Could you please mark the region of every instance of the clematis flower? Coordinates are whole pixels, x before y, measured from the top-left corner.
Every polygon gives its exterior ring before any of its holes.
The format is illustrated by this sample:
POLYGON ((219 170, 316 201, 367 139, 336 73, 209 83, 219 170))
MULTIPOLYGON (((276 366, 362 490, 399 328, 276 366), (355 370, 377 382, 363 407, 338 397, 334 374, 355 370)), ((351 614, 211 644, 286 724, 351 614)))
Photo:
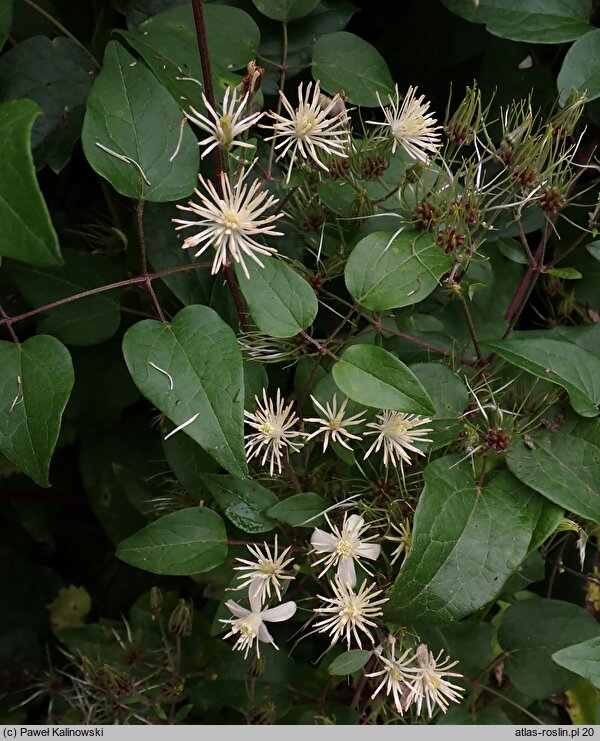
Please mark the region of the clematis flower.
POLYGON ((388 136, 393 140, 392 151, 394 154, 399 144, 414 159, 427 163, 429 158, 427 153, 434 153, 440 148, 440 126, 435 126, 436 120, 433 113, 428 113, 430 102, 424 102, 424 95, 416 97, 416 89, 410 86, 401 104, 399 90, 396 84, 395 89, 395 98, 388 94, 389 106, 384 106, 377 91, 376 95, 384 115, 385 122, 368 121, 367 123, 389 128, 388 136))
POLYGON ((397 712, 402 716, 410 704, 410 692, 414 689, 411 683, 415 667, 410 665, 413 658, 407 659, 412 650, 408 649, 397 658, 395 654, 395 639, 390 636, 387 656, 382 653, 381 647, 375 652, 383 666, 381 670, 366 674, 365 677, 382 677, 382 680, 371 696, 371 700, 375 698, 382 689, 387 695, 392 695, 397 712))
MULTIPOLYGON (((343 582, 351 587, 356 585, 356 575, 354 561, 363 558, 375 561, 379 556, 381 549, 380 545, 368 542, 377 536, 363 537, 369 527, 360 515, 353 515, 349 516, 345 513, 341 531, 326 517, 328 523, 333 533, 328 533, 318 528, 314 530, 311 539, 311 544, 315 553, 325 555, 315 562, 315 566, 321 563, 325 564, 323 571, 319 574, 319 578, 332 566, 337 564, 337 575, 343 582)), ((373 575, 363 566, 366 572, 373 575)))
POLYGON ((356 594, 349 585, 342 582, 336 574, 335 580, 329 583, 335 597, 316 596, 328 606, 313 609, 315 613, 327 616, 315 624, 319 633, 329 633, 332 639, 331 645, 335 645, 340 638, 345 638, 349 650, 353 637, 358 645, 362 649, 362 643, 359 631, 364 633, 373 644, 375 642, 368 626, 377 627, 373 619, 384 614, 380 608, 389 598, 373 599, 382 593, 382 589, 377 591, 375 582, 368 586, 365 580, 356 594))
POLYGON ((412 461, 406 450, 411 451, 424 457, 424 453, 414 446, 414 441, 431 442, 431 440, 422 436, 433 430, 431 428, 421 429, 416 428, 431 422, 430 418, 388 410, 384 410, 377 415, 378 423, 368 423, 367 427, 374 428, 374 432, 364 432, 365 436, 377 434, 377 438, 364 456, 365 460, 373 451, 378 452, 383 445, 383 463, 385 467, 389 463, 395 467, 399 459, 410 465, 412 461))
POLYGON ((346 428, 360 424, 366 421, 364 418, 360 419, 362 412, 345 419, 344 417, 347 404, 349 400, 346 397, 338 412, 336 394, 334 394, 331 404, 327 402, 325 407, 311 394, 311 398, 316 407, 323 413, 324 417, 314 418, 308 418, 303 421, 308 422, 312 422, 319 425, 318 429, 313 432, 308 436, 307 441, 324 432, 323 452, 325 452, 330 441, 338 443, 349 450, 352 449, 344 439, 345 437, 350 439, 361 440, 361 436, 349 432, 346 428))
POLYGON ((445 713, 449 706, 449 701, 458 703, 462 699, 461 694, 465 689, 448 681, 445 677, 463 677, 459 673, 447 671, 457 665, 458 661, 451 662, 448 657, 440 661, 443 650, 434 658, 433 654, 424 643, 417 647, 415 657, 419 665, 414 672, 412 686, 408 701, 415 704, 417 713, 421 712, 423 702, 425 702, 429 717, 432 717, 435 704, 445 713))
POLYGON ((296 577, 284 573, 285 568, 292 562, 293 558, 285 559, 291 547, 286 548, 278 557, 278 543, 276 534, 273 555, 267 543, 263 543, 264 553, 257 544, 248 544, 247 548, 256 560, 252 561, 236 557, 236 561, 244 565, 235 567, 234 570, 244 572, 237 577, 243 582, 236 589, 248 588, 250 599, 255 595, 262 606, 271 596, 271 586, 281 601, 281 581, 292 580, 296 577))
POLYGON ((280 604, 272 608, 262 609, 258 594, 249 595, 250 603, 250 611, 232 600, 228 600, 225 605, 235 617, 231 619, 220 619, 221 623, 231 624, 231 631, 224 636, 225 640, 234 634, 238 636, 233 648, 237 650, 245 650, 244 658, 247 658, 250 649, 256 641, 257 656, 260 657, 260 642, 271 644, 277 651, 278 648, 264 623, 269 622, 282 622, 291 618, 296 613, 296 604, 292 601, 280 604))

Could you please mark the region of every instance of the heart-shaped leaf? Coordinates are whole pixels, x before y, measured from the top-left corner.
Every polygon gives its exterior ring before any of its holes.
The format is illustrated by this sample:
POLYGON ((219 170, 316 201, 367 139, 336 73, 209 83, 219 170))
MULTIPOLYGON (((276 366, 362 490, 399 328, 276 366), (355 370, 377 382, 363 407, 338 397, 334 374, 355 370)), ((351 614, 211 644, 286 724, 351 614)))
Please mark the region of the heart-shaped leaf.
POLYGON ((220 516, 211 510, 204 508, 189 508, 171 513, 162 517, 120 543, 116 552, 117 557, 131 565, 152 573, 170 575, 189 575, 208 571, 223 563, 227 555, 227 536, 224 524, 220 516))
POLYGON ((195 187, 198 169, 198 152, 197 141, 186 121, 181 129, 182 117, 178 105, 150 71, 125 50, 119 43, 111 40, 106 47, 103 67, 93 86, 88 99, 82 135, 82 142, 85 154, 93 169, 108 180, 117 191, 125 196, 152 201, 173 201, 188 196, 195 187))
POLYGON ((245 532, 254 533, 268 532, 274 528, 276 523, 266 515, 266 511, 278 501, 275 494, 257 483, 248 479, 240 479, 230 476, 223 476, 202 474, 202 480, 223 512, 237 527, 245 532))
POLYGON ((41 486, 49 486, 48 476, 50 461, 58 438, 62 415, 70 395, 74 381, 73 368, 69 352, 56 338, 40 335, 31 338, 19 345, 8 342, 0 342, 0 450, 7 457, 20 469, 41 486))
POLYGON ((242 477, 248 475, 243 440, 244 377, 241 353, 233 331, 212 309, 204 306, 189 306, 180 311, 169 326, 154 320, 145 320, 136 324, 127 331, 123 343, 124 357, 132 377, 141 393, 177 425, 186 425, 181 434, 188 434, 232 474, 242 477))
POLYGON ((333 366, 332 373, 337 386, 351 399, 360 404, 381 409, 393 410, 424 415, 433 414, 435 410, 431 399, 418 379, 407 366, 386 350, 375 345, 353 345, 345 351, 338 362, 333 366))

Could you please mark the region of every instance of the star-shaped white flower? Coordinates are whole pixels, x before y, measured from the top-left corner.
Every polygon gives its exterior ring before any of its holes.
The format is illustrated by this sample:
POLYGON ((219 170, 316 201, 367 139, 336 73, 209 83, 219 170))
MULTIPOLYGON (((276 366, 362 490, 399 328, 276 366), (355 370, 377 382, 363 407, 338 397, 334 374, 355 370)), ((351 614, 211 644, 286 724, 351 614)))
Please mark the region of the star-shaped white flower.
POLYGON ((373 627, 377 625, 372 619, 382 615, 381 605, 386 602, 389 598, 373 599, 378 595, 382 594, 382 590, 377 590, 374 581, 369 587, 365 580, 356 594, 349 585, 342 582, 336 574, 335 580, 329 583, 335 597, 316 596, 328 606, 314 609, 315 614, 322 614, 328 616, 314 624, 319 633, 328 632, 332 639, 331 645, 335 645, 341 637, 345 639, 349 650, 353 637, 360 649, 362 644, 359 631, 365 634, 373 644, 375 642, 368 626, 373 627))
POLYGON ((236 571, 246 572, 237 576, 242 582, 237 590, 248 587, 249 598, 257 597, 259 605, 264 604, 271 596, 271 587, 273 587, 278 599, 281 600, 281 581, 291 581, 296 577, 284 573, 285 568, 292 562, 293 558, 285 559, 291 547, 286 548, 278 557, 278 543, 276 534, 273 555, 267 543, 263 543, 264 549, 264 554, 257 544, 248 544, 247 548, 256 560, 252 561, 240 558, 235 560, 244 565, 233 568, 236 571))
POLYGON ((237 98, 237 89, 227 86, 224 96, 222 107, 222 115, 219 115, 211 105, 202 92, 202 99, 210 118, 191 107, 191 113, 183 112, 190 121, 210 135, 198 143, 206 147, 200 157, 205 158, 214 148, 219 147, 226 152, 235 146, 247 148, 253 148, 252 144, 237 138, 259 120, 263 114, 259 112, 243 117, 248 101, 248 94, 244 95, 238 103, 237 98))
POLYGON ((298 85, 298 106, 295 110, 281 90, 280 98, 288 117, 272 112, 268 115, 276 121, 270 126, 260 124, 265 128, 272 128, 274 136, 266 137, 265 141, 282 139, 274 148, 279 152, 277 161, 290 153, 290 161, 285 182, 289 181, 292 168, 297 159, 311 160, 320 168, 328 172, 328 168, 321 158, 323 154, 344 158, 348 156, 346 150, 349 142, 348 115, 344 106, 340 106, 340 95, 336 96, 324 106, 321 96, 319 82, 308 82, 305 97, 303 91, 303 82, 298 85))
MULTIPOLYGON (((345 512, 341 532, 325 515, 332 533, 328 533, 318 528, 314 530, 311 539, 311 544, 315 553, 325 555, 316 561, 314 565, 325 563, 323 571, 319 574, 319 578, 332 566, 337 564, 337 575, 341 581, 353 588, 357 582, 354 561, 363 558, 375 561, 379 556, 381 549, 380 545, 368 542, 378 536, 363 537, 369 527, 361 516, 353 514, 349 518, 345 512)), ((362 565, 368 574, 373 575, 362 565)))
POLYGON ((425 442, 431 442, 430 438, 422 437, 433 430, 431 428, 421 429, 415 429, 421 426, 431 422, 431 418, 389 410, 384 410, 377 415, 378 423, 368 423, 367 427, 374 428, 373 432, 364 432, 365 436, 377 434, 377 438, 364 456, 365 460, 373 451, 378 452, 383 445, 383 466, 397 466, 398 460, 403 461, 410 465, 412 461, 406 450, 411 451, 421 456, 426 455, 414 445, 414 441, 425 442))
POLYGON ((382 655, 381 647, 375 652, 384 668, 364 675, 368 677, 382 677, 381 682, 371 696, 373 700, 383 688, 387 696, 392 695, 397 712, 401 715, 405 712, 410 703, 409 699, 411 690, 413 690, 411 674, 415 672, 415 667, 410 664, 413 658, 406 660, 412 650, 408 649, 397 658, 395 654, 395 639, 390 636, 388 654, 387 656, 382 655))
POLYGON ((401 145, 408 154, 415 159, 427 163, 429 158, 428 153, 436 153, 440 146, 440 132, 441 126, 435 126, 436 120, 433 113, 428 113, 430 102, 424 102, 424 94, 416 98, 416 89, 410 86, 401 104, 399 90, 396 84, 395 89, 395 99, 388 95, 389 107, 383 104, 377 91, 376 95, 385 117, 385 122, 369 121, 367 123, 389 128, 389 137, 393 140, 392 153, 395 153, 397 146, 401 145))
POLYGON ((361 436, 350 433, 346 428, 352 426, 360 424, 366 421, 364 418, 360 418, 364 411, 345 419, 344 416, 346 407, 349 400, 347 397, 337 411, 337 397, 334 393, 331 403, 327 402, 325 407, 311 394, 311 398, 314 404, 323 414, 324 418, 307 418, 303 421, 316 423, 320 425, 318 429, 313 432, 308 436, 307 441, 324 432, 323 448, 323 452, 325 452, 330 441, 338 443, 349 450, 352 450, 343 437, 361 441, 361 436))
POLYGON ((192 228, 196 229, 196 233, 186 238, 182 246, 186 249, 200 247, 194 256, 199 257, 212 245, 216 250, 211 272, 215 274, 231 259, 240 264, 247 278, 250 278, 244 259, 245 254, 260 266, 264 267, 257 254, 267 255, 277 252, 275 248, 259 243, 255 238, 260 235, 269 236, 283 236, 283 233, 275 230, 274 222, 283 216, 282 212, 264 216, 265 211, 278 203, 278 199, 268 193, 257 179, 248 184, 245 180, 251 172, 242 170, 232 187, 227 173, 221 173, 220 181, 223 195, 219 195, 212 182, 206 180, 199 174, 199 180, 206 192, 194 191, 200 199, 199 205, 190 200, 187 206, 176 205, 180 210, 189 212, 201 218, 196 220, 173 219, 177 230, 192 228))
POLYGON ((298 421, 297 415, 291 411, 294 403, 290 402, 286 407, 278 388, 276 396, 276 403, 267 397, 266 389, 263 388, 263 403, 256 395, 257 410, 253 413, 244 410, 247 424, 257 431, 245 436, 246 453, 248 461, 262 453, 261 466, 269 457, 271 477, 276 466, 280 474, 282 469, 281 462, 284 454, 288 448, 295 453, 304 444, 293 440, 297 437, 304 437, 305 433, 291 429, 298 421))
POLYGON ((267 609, 261 609, 261 604, 257 595, 250 596, 250 611, 231 600, 224 603, 235 617, 234 619, 219 619, 222 623, 231 624, 231 631, 224 636, 225 640, 234 634, 238 636, 233 648, 237 650, 245 650, 244 658, 246 658, 250 649, 256 640, 257 657, 260 657, 260 642, 271 644, 278 650, 278 648, 264 623, 269 622, 282 622, 291 618, 296 613, 296 604, 292 601, 280 604, 275 607, 267 609))
POLYGON ((416 713, 420 713, 424 700, 431 719, 435 704, 445 713, 449 706, 449 701, 459 703, 462 699, 463 688, 448 681, 444 677, 463 677, 459 673, 447 671, 457 665, 458 661, 452 661, 447 657, 441 661, 443 650, 434 658, 433 654, 425 644, 420 644, 416 651, 415 657, 419 665, 413 673, 412 688, 407 701, 416 705, 416 713))

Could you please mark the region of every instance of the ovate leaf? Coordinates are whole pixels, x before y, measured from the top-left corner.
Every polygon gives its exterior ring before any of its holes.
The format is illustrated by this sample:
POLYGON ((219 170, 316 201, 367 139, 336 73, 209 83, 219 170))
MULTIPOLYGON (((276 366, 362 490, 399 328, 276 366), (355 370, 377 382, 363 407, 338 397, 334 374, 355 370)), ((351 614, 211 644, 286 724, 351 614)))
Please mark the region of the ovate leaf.
POLYGON ((355 345, 348 348, 342 355, 339 361, 333 366, 332 373, 337 386, 351 399, 360 404, 377 408, 427 415, 434 413, 434 406, 429 396, 418 379, 407 366, 386 350, 374 345, 355 345))
POLYGON ((0 180, 0 254, 29 264, 44 265, 61 264, 61 259, 57 237, 37 181, 30 148, 31 129, 41 110, 34 102, 24 99, 0 104, 0 158, 5 174, 0 180))
POLYGON ((564 106, 573 88, 586 93, 588 100, 594 100, 600 97, 600 29, 591 30, 576 41, 567 52, 557 79, 557 85, 560 96, 560 103, 564 106))
POLYGON ((561 649, 597 637, 600 633, 600 627, 592 615, 575 604, 549 599, 530 599, 513 605, 503 614, 498 637, 499 643, 508 654, 505 660, 505 671, 516 688, 530 698, 539 699, 561 692, 576 684, 578 676, 553 662, 552 656, 561 649))
POLYGON ((48 163, 57 173, 69 160, 73 146, 81 134, 86 99, 94 78, 94 67, 87 52, 71 39, 60 36, 52 40, 44 36, 34 36, 18 44, 0 59, 0 101, 27 97, 37 103, 42 111, 33 128, 31 145, 38 166, 48 163))
POLYGON ((513 40, 536 43, 560 43, 573 40, 590 30, 589 21, 592 9, 591 0, 518 0, 482 0, 476 3, 471 0, 442 0, 443 4, 452 11, 468 20, 479 23, 485 23, 488 31, 494 35, 513 40))
POLYGON ((341 31, 323 35, 316 42, 313 53, 312 73, 315 80, 320 80, 322 89, 333 95, 343 90, 351 104, 364 106, 377 106, 376 91, 384 99, 389 94, 393 94, 393 82, 386 62, 377 50, 367 42, 352 33, 341 31))
POLYGON ((372 654, 371 651, 355 649, 343 653, 334 659, 328 667, 328 673, 333 676, 340 675, 347 675, 359 670, 366 664, 372 654))
POLYGON ((48 474, 50 462, 59 433, 62 415, 73 386, 74 378, 72 363, 67 349, 55 338, 41 335, 31 338, 19 345, 9 342, 0 342, 0 451, 40 486, 49 486, 48 474))
POLYGON ((600 688, 600 636, 589 640, 578 643, 562 649, 552 654, 552 660, 560 666, 585 678, 590 680, 597 688, 600 688))
POLYGON ((587 417, 597 416, 600 399, 600 359, 594 354, 572 343, 560 340, 531 337, 531 338, 488 341, 484 343, 488 348, 507 361, 539 377, 563 387, 569 394, 572 406, 578 414, 587 417))
POLYGON ((177 425, 189 423, 179 434, 187 434, 195 440, 223 466, 236 476, 247 476, 247 470, 243 441, 243 423, 244 383, 241 353, 233 331, 214 311, 204 306, 189 306, 179 312, 169 326, 153 320, 145 320, 136 324, 127 331, 123 343, 124 357, 132 377, 142 394, 177 425))
POLYGON ((316 296, 310 284, 281 260, 261 255, 264 269, 249 259, 245 261, 251 278, 246 278, 239 264, 235 263, 235 270, 240 288, 247 302, 251 315, 261 331, 270 336, 283 338, 292 337, 309 326, 317 315, 318 305, 316 296))
POLYGON ((227 537, 224 523, 218 514, 206 508, 189 508, 166 515, 120 543, 116 552, 117 557, 131 565, 152 573, 168 575, 189 575, 208 571, 223 563, 227 555, 227 537))
POLYGON ((248 479, 240 479, 230 476, 223 476, 203 474, 202 480, 219 506, 234 525, 245 532, 254 533, 260 533, 272 530, 276 524, 270 517, 266 515, 266 511, 278 501, 275 494, 259 484, 248 479))
POLYGON ((440 278, 452 266, 452 260, 425 235, 409 230, 403 232, 392 240, 393 233, 387 232, 376 232, 367 236, 356 245, 349 258, 345 270, 345 281, 350 294, 361 304, 367 308, 376 311, 398 308, 418 303, 432 293, 437 286, 440 278))
POLYGON ((327 505, 324 499, 320 495, 313 493, 307 492, 293 495, 279 502, 268 509, 266 513, 269 517, 279 521, 296 527, 301 526, 312 528, 321 525, 324 519, 322 513, 327 509, 327 505))
POLYGON ((198 168, 198 150, 196 138, 186 122, 181 130, 181 113, 179 107, 150 71, 133 57, 118 42, 110 41, 106 48, 103 67, 90 92, 83 128, 82 139, 85 154, 93 169, 108 180, 117 191, 125 196, 152 201, 173 201, 189 195, 196 184, 198 168))
POLYGON ((389 620, 402 623, 423 620, 438 624, 456 621, 484 606, 502 590, 503 585, 526 557, 540 511, 541 497, 522 485, 509 472, 501 472, 479 492, 468 461, 460 462, 458 456, 447 456, 430 463, 424 470, 425 487, 419 499, 415 515, 411 548, 392 589, 385 609, 389 620))
POLYGON ((539 429, 531 435, 527 447, 520 438, 515 438, 509 448, 506 459, 509 468, 516 477, 551 501, 576 514, 600 523, 600 422, 596 419, 583 419, 571 412, 557 431, 539 429))

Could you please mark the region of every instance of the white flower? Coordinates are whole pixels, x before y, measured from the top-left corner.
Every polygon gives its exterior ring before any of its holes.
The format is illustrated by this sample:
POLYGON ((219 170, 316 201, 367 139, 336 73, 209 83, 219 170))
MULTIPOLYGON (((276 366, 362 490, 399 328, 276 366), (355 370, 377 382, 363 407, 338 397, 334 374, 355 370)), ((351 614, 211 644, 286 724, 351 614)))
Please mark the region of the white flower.
POLYGON ((434 153, 440 148, 440 132, 441 126, 435 126, 436 120, 433 113, 428 113, 430 102, 423 103, 424 99, 423 94, 416 99, 416 89, 410 86, 401 105, 399 92, 396 84, 395 89, 395 100, 388 94, 389 107, 384 106, 378 92, 376 95, 385 117, 385 122, 368 121, 367 123, 389 128, 389 135, 393 141, 392 153, 395 153, 397 146, 401 145, 408 154, 415 159, 427 163, 428 159, 428 153, 434 153))
POLYGON ((256 242, 256 235, 282 236, 281 232, 276 232, 273 222, 282 217, 282 212, 263 217, 264 212, 279 201, 263 189, 259 181, 255 180, 249 185, 244 182, 250 170, 246 174, 243 169, 232 188, 227 173, 222 173, 220 178, 223 197, 218 194, 213 184, 199 175, 199 179, 206 192, 194 191, 200 199, 199 205, 190 200, 187 206, 176 205, 181 210, 190 212, 202 218, 195 221, 179 219, 173 219, 177 230, 193 227, 198 231, 191 236, 186 238, 183 244, 184 249, 200 247, 195 256, 199 256, 212 245, 216 251, 211 273, 215 274, 231 258, 236 262, 240 263, 247 279, 249 276, 244 259, 245 254, 263 268, 263 265, 256 254, 268 255, 278 250, 256 242))
POLYGON ((377 434, 377 438, 364 456, 365 460, 373 451, 378 452, 383 445, 383 466, 391 465, 396 466, 399 459, 410 465, 412 461, 406 450, 425 456, 423 452, 413 445, 414 441, 425 442, 431 442, 431 440, 422 436, 432 431, 432 428, 420 429, 414 429, 432 421, 430 418, 388 410, 384 410, 376 416, 379 422, 375 423, 368 423, 367 427, 374 428, 375 432, 364 432, 365 436, 377 434))
POLYGON ((226 151, 235 146, 250 148, 254 145, 236 138, 259 120, 263 114, 258 112, 242 118, 248 102, 248 95, 242 96, 238 106, 237 101, 237 89, 228 86, 225 92, 222 107, 222 115, 218 115, 202 92, 202 99, 211 119, 191 107, 191 114, 184 111, 184 115, 197 126, 210 135, 198 143, 206 148, 202 154, 202 159, 217 146, 226 151))
POLYGON ((269 457, 270 465, 270 473, 272 477, 275 465, 277 465, 278 473, 281 473, 281 459, 287 447, 294 452, 300 449, 303 443, 293 442, 293 437, 304 437, 305 433, 290 429, 299 421, 297 415, 291 411, 294 402, 285 405, 278 388, 275 406, 272 400, 267 397, 266 391, 263 387, 263 403, 255 396, 258 408, 256 412, 252 413, 244 410, 244 415, 249 426, 253 428, 258 432, 246 435, 246 453, 248 461, 262 453, 261 466, 269 457))
POLYGON ((242 607, 233 600, 228 600, 225 604, 236 619, 220 619, 221 623, 231 624, 232 628, 223 638, 226 639, 233 635, 239 635, 233 648, 236 650, 245 650, 244 658, 246 658, 250 649, 256 639, 256 648, 258 657, 260 657, 260 642, 272 644, 278 651, 278 647, 263 622, 281 622, 289 619, 296 613, 296 604, 292 601, 287 602, 268 609, 261 609, 261 605, 256 595, 250 595, 250 610, 242 607))
POLYGON ((383 613, 380 607, 388 598, 373 600, 377 595, 382 594, 382 590, 377 590, 374 581, 369 587, 364 580, 357 594, 352 588, 339 579, 336 574, 335 581, 329 583, 335 596, 331 598, 317 595, 319 599, 326 603, 327 607, 315 608, 314 612, 329 616, 314 624, 320 634, 328 632, 332 639, 331 645, 335 645, 341 636, 346 639, 348 650, 353 636, 357 644, 362 649, 362 643, 358 631, 362 631, 374 643, 373 637, 367 626, 376 627, 373 618, 381 616, 383 613))
MULTIPOLYGON (((359 515, 352 515, 348 518, 345 512, 341 531, 325 516, 333 534, 315 528, 311 538, 311 544, 315 553, 327 555, 316 561, 314 565, 325 563, 325 567, 319 575, 320 578, 331 566, 337 564, 337 575, 340 580, 351 587, 355 586, 357 581, 354 563, 354 559, 366 558, 370 560, 375 560, 380 556, 381 545, 369 543, 375 536, 366 538, 362 537, 369 527, 359 515)), ((365 568, 366 573, 372 574, 365 568)))
POLYGON ((411 649, 407 649, 400 657, 396 658, 395 653, 395 639, 390 636, 389 640, 390 646, 387 658, 381 654, 381 649, 376 650, 379 659, 385 667, 381 670, 364 675, 368 677, 376 677, 383 676, 382 680, 371 696, 372 700, 383 688, 388 696, 392 694, 397 712, 402 715, 410 704, 409 693, 413 689, 411 673, 415 673, 415 668, 410 666, 413 657, 407 662, 406 657, 411 653, 411 649))
POLYGON ((362 440, 360 435, 351 434, 345 427, 353 426, 367 421, 360 418, 362 412, 344 420, 344 415, 347 404, 349 400, 346 397, 338 412, 336 393, 331 401, 324 408, 312 394, 311 398, 316 407, 323 413, 324 418, 308 418, 303 421, 308 422, 313 422, 319 424, 319 428, 308 436, 307 441, 321 433, 325 433, 323 444, 323 453, 327 448, 330 440, 338 443, 349 450, 352 449, 344 439, 344 437, 356 440, 362 440))
POLYGON ((325 154, 344 158, 348 156, 346 150, 349 139, 348 126, 348 116, 344 106, 340 108, 340 96, 336 95, 327 105, 322 106, 319 81, 314 86, 311 99, 311 88, 313 83, 309 82, 306 89, 306 100, 303 94, 303 82, 298 87, 298 108, 294 109, 282 91, 280 91, 281 103, 290 118, 271 111, 270 116, 276 121, 271 126, 261 125, 265 128, 273 128, 274 136, 266 137, 265 141, 282 139, 274 148, 280 151, 277 161, 290 153, 290 161, 285 182, 289 181, 292 168, 297 158, 314 161, 321 169, 328 171, 328 167, 318 156, 325 154))
POLYGON ((236 561, 245 565, 234 567, 236 571, 247 572, 238 575, 238 580, 244 580, 236 589, 248 588, 250 598, 256 597, 259 605, 264 604, 271 596, 271 587, 272 585, 278 598, 281 602, 280 581, 294 580, 294 576, 285 574, 284 569, 292 562, 293 558, 284 560, 291 547, 286 548, 278 557, 278 543, 276 534, 275 539, 274 553, 272 555, 268 545, 263 542, 264 554, 258 545, 252 544, 246 546, 257 561, 251 561, 236 557, 236 561))
POLYGON ((445 714, 450 701, 459 703, 462 699, 460 693, 464 692, 463 688, 446 680, 445 677, 463 677, 459 673, 447 671, 459 663, 456 661, 451 662, 448 657, 439 662, 443 652, 442 650, 435 659, 432 653, 424 643, 417 648, 415 657, 419 665, 416 669, 412 679, 413 685, 408 700, 416 705, 416 712, 420 714, 423 701, 425 701, 429 717, 432 717, 434 705, 438 705, 445 714))

